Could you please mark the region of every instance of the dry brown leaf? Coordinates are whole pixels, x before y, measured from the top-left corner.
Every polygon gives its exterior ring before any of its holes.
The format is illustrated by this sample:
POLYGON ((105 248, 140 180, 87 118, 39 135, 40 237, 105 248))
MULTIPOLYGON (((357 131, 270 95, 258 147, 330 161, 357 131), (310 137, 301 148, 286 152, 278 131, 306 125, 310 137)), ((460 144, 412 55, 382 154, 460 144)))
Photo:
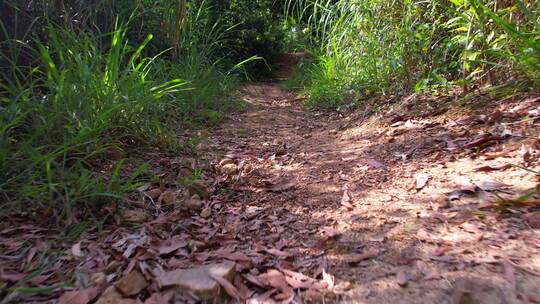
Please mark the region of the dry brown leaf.
POLYGON ((59 304, 85 304, 89 303, 93 300, 98 296, 100 291, 98 287, 90 287, 90 288, 74 291, 69 291, 64 293, 59 299, 59 304))
POLYGON ((372 248, 365 252, 360 254, 356 253, 348 254, 343 257, 343 260, 348 263, 358 263, 365 260, 378 256, 379 252, 377 249, 372 248))
POLYGON ((540 212, 533 212, 535 213, 530 213, 524 216, 524 218, 531 227, 535 229, 540 229, 540 212))
POLYGON ((463 148, 469 149, 470 148, 475 148, 483 145, 490 144, 494 141, 499 141, 504 139, 504 137, 491 135, 492 134, 483 134, 478 138, 474 140, 471 141, 463 146, 463 148))
POLYGON ((420 190, 424 188, 427 184, 430 178, 431 178, 430 175, 426 174, 416 174, 415 178, 416 182, 415 186, 416 190, 420 190))
POLYGON ((185 238, 180 235, 176 235, 170 239, 162 241, 155 246, 153 248, 157 251, 159 255, 167 255, 172 253, 178 250, 178 249, 186 247, 189 243, 185 238))
POLYGON ((529 163, 531 159, 531 155, 530 148, 525 147, 525 146, 526 145, 522 144, 520 149, 519 151, 519 155, 521 156, 524 163, 529 163))
POLYGON ((242 299, 246 299, 250 298, 253 294, 255 292, 250 291, 248 287, 246 285, 241 277, 237 275, 234 279, 234 284, 238 291, 241 296, 242 299))
POLYGON ((288 293, 292 291, 288 284, 287 285, 286 277, 279 271, 275 269, 269 269, 267 272, 262 274, 257 277, 259 281, 263 283, 263 284, 277 289, 283 292, 288 293))
POLYGON ((506 189, 510 188, 512 186, 496 181, 492 181, 486 180, 478 183, 478 188, 482 189, 484 191, 494 191, 506 189))
POLYGON ((516 281, 514 269, 513 265, 506 261, 501 262, 501 263, 503 267, 504 275, 505 280, 512 286, 515 291, 516 285, 516 281))
POLYGON ((266 252, 277 257, 282 257, 286 258, 292 256, 292 254, 279 250, 275 248, 269 248, 265 249, 266 252))
POLYGON ((290 179, 292 180, 287 180, 279 183, 268 187, 262 188, 260 189, 272 192, 283 192, 291 189, 295 187, 297 183, 295 179, 290 179))
POLYGON ((443 246, 440 246, 435 250, 431 253, 431 256, 441 256, 452 249, 451 247, 446 245, 441 245, 443 246))
POLYGON ((264 287, 264 283, 259 280, 259 278, 249 273, 245 274, 242 276, 249 282, 260 287, 264 287))
POLYGON ((540 294, 530 294, 526 295, 528 301, 533 302, 531 303, 536 303, 540 304, 540 294))
POLYGON ((372 159, 371 159, 367 161, 368 166, 369 166, 376 169, 382 169, 386 167, 385 165, 381 163, 376 160, 372 159))
POLYGON ((482 157, 482 159, 488 160, 492 160, 497 158, 500 157, 506 157, 510 155, 510 153, 514 152, 516 150, 514 149, 508 149, 510 150, 506 150, 495 152, 489 152, 485 153, 482 157))
POLYGON ((317 281, 314 279, 301 273, 285 269, 282 270, 286 276, 286 280, 288 284, 292 287, 296 289, 300 288, 304 289, 308 289, 314 287, 314 285, 317 281))
POLYGON ((209 272, 209 276, 221 285, 227 293, 230 296, 236 300, 239 301, 240 299, 245 300, 240 293, 233 284, 224 278, 213 273, 209 272))
POLYGON ((342 205, 348 208, 353 208, 353 205, 351 204, 352 200, 351 195, 350 195, 348 190, 346 188, 343 193, 341 201, 341 205, 342 205))
POLYGON ((174 295, 173 293, 154 293, 143 303, 146 304, 169 304, 174 295))
POLYGON ((409 275, 403 270, 399 270, 396 275, 396 279, 399 286, 404 287, 407 285, 410 279, 409 275))
POLYGON ((489 172, 493 171, 504 170, 508 169, 512 167, 510 164, 505 164, 501 165, 495 166, 488 165, 477 167, 472 171, 479 172, 489 172))
POLYGON ((132 296, 136 295, 146 288, 148 284, 144 276, 138 271, 136 270, 131 272, 126 276, 118 281, 115 285, 116 289, 124 296, 132 296))
POLYGON ((172 191, 164 191, 159 197, 158 201, 160 204, 169 205, 174 204, 176 200, 177 196, 177 193, 172 191))

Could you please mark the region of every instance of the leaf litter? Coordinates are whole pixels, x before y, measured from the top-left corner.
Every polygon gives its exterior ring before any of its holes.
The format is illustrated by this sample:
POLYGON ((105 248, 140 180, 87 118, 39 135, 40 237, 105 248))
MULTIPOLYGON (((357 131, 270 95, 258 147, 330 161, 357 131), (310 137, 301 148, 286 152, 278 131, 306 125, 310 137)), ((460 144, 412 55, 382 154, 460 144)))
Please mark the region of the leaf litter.
MULTIPOLYGON (((302 111, 298 105, 279 106, 269 99, 269 92, 277 93, 279 101, 292 98, 271 84, 259 84, 245 88, 263 110, 248 110, 251 116, 241 121, 231 119, 209 137, 209 146, 218 151, 209 158, 210 166, 191 160, 187 168, 203 167, 202 187, 185 187, 172 183, 146 184, 126 200, 134 205, 99 229, 91 224, 81 230, 71 242, 58 239, 59 232, 36 225, 29 225, 29 214, 20 214, 10 218, 0 228, 3 249, 0 276, 6 283, 0 292, 8 298, 41 301, 56 298, 62 303, 88 303, 108 300, 145 303, 197 302, 207 296, 257 303, 268 301, 317 301, 338 302, 345 297, 354 301, 422 303, 441 302, 447 296, 462 277, 478 280, 478 266, 497 262, 502 268, 482 269, 494 278, 499 277, 510 285, 509 296, 535 300, 535 286, 530 278, 539 272, 538 253, 533 244, 540 246, 538 227, 538 204, 515 205, 503 211, 479 208, 483 204, 493 205, 504 195, 513 195, 518 188, 536 189, 537 181, 535 174, 512 166, 518 163, 534 171, 538 166, 537 142, 513 135, 539 130, 535 124, 513 124, 508 105, 502 104, 492 113, 469 117, 433 116, 428 120, 411 110, 406 119, 392 122, 395 131, 385 134, 378 129, 384 122, 369 119, 360 127, 353 127, 346 121, 355 119, 356 111, 346 117, 302 111), (195 278, 186 275, 187 291, 158 284, 165 274, 178 270, 197 274, 195 278), (234 265, 225 275, 205 270, 228 261, 234 265), (249 130, 249 138, 235 136, 226 130, 249 130), (205 276, 205 283, 221 292, 202 288, 197 280, 205 276), (497 129, 501 123, 512 129, 507 137, 497 129), (65 253, 55 257, 45 253, 52 249, 65 253), (415 298, 407 289, 424 294, 422 299, 415 298), (280 127, 270 117, 281 117, 280 127), (16 290, 37 292, 24 295, 16 290), (404 151, 413 151, 398 159, 404 151), (358 294, 358 288, 369 292, 358 294)), ((182 163, 174 157, 157 155, 155 161, 159 176, 179 176, 173 167, 182 163)), ((528 113, 535 104, 527 107, 514 108, 517 114, 528 113)), ((535 201, 537 195, 532 192, 527 201, 535 201)), ((488 283, 497 288, 506 288, 496 283, 488 283)))

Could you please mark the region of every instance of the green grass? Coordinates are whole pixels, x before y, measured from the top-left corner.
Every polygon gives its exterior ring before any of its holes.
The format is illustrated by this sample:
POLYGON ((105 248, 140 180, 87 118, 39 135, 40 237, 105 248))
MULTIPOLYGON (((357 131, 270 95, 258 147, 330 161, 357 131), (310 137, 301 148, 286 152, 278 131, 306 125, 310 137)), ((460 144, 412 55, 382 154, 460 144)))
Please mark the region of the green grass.
MULTIPOLYGON (((185 30, 179 40, 178 59, 172 60, 169 49, 153 52, 148 50, 153 43, 153 35, 149 34, 138 43, 130 38, 130 25, 117 25, 112 33, 104 33, 91 29, 86 30, 55 24, 51 21, 35 20, 39 29, 29 30, 25 39, 2 40, 0 47, 2 61, 0 95, 0 198, 4 212, 23 210, 49 215, 60 225, 94 217, 96 221, 103 215, 103 207, 113 202, 121 202, 126 194, 133 191, 143 182, 154 179, 146 165, 136 166, 129 158, 130 151, 140 147, 155 147, 163 151, 178 152, 182 147, 175 136, 180 129, 214 125, 219 121, 224 110, 235 106, 235 101, 229 97, 237 83, 236 75, 242 68, 242 63, 232 67, 223 66, 219 50, 226 41, 229 28, 219 27, 219 21, 208 20, 209 7, 203 5, 189 12, 184 24, 185 30), (30 64, 21 64, 25 58, 33 58, 30 64), (120 159, 111 160, 110 155, 121 155, 120 159)), ((2 26, 6 36, 8 31, 2 26)))
POLYGON ((304 82, 305 94, 310 97, 307 106, 314 107, 334 108, 353 102, 360 102, 370 97, 426 90, 452 85, 461 85, 466 93, 471 84, 492 85, 503 83, 510 78, 525 78, 538 84, 539 67, 538 44, 540 40, 539 24, 540 8, 537 2, 505 4, 498 1, 459 0, 445 1, 402 1, 390 0, 378 1, 370 0, 366 1, 342 0, 338 1, 304 0, 288 2, 288 13, 296 20, 298 28, 303 28, 305 48, 315 54, 316 60, 312 66, 305 69, 310 80, 304 82))

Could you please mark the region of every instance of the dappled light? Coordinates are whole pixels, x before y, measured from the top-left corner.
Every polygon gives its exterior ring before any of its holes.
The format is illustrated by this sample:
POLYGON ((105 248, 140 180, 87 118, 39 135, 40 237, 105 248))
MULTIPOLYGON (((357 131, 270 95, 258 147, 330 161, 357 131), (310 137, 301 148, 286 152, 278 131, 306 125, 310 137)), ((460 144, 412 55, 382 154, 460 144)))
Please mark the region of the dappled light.
POLYGON ((0 304, 19 303, 100 304, 127 303, 162 304, 185 303, 540 303, 540 46, 539 3, 535 1, 463 0, 441 1, 272 0, 82 1, 7 1, 0 4, 0 304))

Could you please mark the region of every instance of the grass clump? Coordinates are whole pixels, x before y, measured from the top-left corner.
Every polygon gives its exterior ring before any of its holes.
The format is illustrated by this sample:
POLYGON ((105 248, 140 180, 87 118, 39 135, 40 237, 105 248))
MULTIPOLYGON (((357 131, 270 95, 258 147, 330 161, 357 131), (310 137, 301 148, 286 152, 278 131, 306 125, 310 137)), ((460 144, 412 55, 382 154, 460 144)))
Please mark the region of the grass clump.
MULTIPOLYGON (((39 218, 54 219, 59 223, 70 223, 87 216, 101 217, 109 203, 121 201, 125 194, 137 188, 142 182, 153 178, 146 165, 134 165, 127 156, 137 147, 156 147, 164 151, 178 151, 181 147, 176 135, 179 128, 218 123, 222 110, 235 104, 227 95, 237 82, 236 75, 241 66, 227 66, 220 63, 221 49, 230 28, 219 27, 219 22, 206 19, 210 8, 203 3, 198 7, 191 7, 182 23, 182 31, 173 47, 162 50, 154 50, 154 35, 150 33, 140 39, 140 33, 133 34, 134 24, 117 22, 111 32, 56 23, 50 18, 37 18, 23 36, 1 40, 0 89, 0 199, 4 211, 25 210, 39 218)), ((10 30, 2 25, 4 38, 10 36, 10 30)))
POLYGON ((287 10, 290 16, 294 16, 306 42, 304 47, 312 53, 316 59, 314 64, 306 70, 310 79, 305 86, 306 95, 310 97, 309 106, 332 108, 352 102, 359 102, 373 96, 401 94, 452 85, 461 85, 465 94, 473 87, 500 84, 512 78, 524 78, 537 85, 540 72, 538 64, 539 26, 540 7, 536 1, 528 2, 502 3, 498 1, 459 0, 445 1, 397 1, 393 0, 375 1, 342 0, 338 1, 303 0, 288 2, 287 10))

